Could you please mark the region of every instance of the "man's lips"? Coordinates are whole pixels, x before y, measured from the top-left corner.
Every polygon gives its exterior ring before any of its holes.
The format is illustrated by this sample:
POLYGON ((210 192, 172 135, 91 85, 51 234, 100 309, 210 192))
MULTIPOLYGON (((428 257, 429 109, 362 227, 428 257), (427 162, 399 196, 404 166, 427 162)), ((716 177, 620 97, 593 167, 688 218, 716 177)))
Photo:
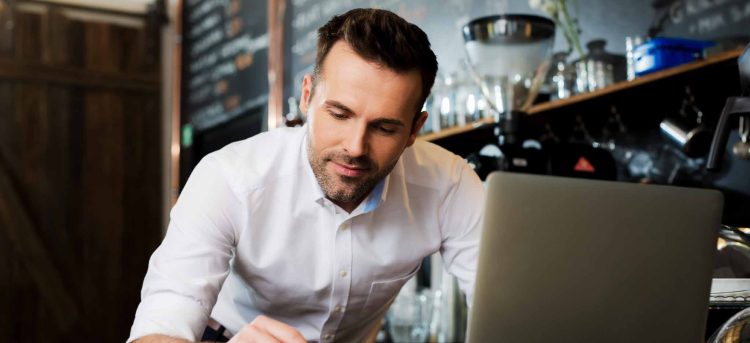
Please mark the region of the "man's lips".
POLYGON ((354 178, 362 175, 368 170, 365 168, 357 167, 339 163, 331 161, 335 171, 339 174, 345 176, 354 178))

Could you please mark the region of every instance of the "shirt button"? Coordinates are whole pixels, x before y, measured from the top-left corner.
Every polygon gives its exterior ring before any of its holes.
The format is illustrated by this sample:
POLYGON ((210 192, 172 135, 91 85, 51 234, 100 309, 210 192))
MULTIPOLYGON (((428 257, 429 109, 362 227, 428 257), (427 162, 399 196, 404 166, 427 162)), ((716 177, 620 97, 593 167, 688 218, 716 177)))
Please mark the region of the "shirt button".
POLYGON ((325 340, 331 340, 333 337, 333 335, 329 333, 330 334, 326 334, 324 337, 325 340))
POLYGON ((348 274, 346 270, 341 270, 340 272, 340 276, 343 278, 345 278, 348 274))
POLYGON ((335 312, 343 312, 343 307, 339 305, 336 305, 334 309, 335 312))

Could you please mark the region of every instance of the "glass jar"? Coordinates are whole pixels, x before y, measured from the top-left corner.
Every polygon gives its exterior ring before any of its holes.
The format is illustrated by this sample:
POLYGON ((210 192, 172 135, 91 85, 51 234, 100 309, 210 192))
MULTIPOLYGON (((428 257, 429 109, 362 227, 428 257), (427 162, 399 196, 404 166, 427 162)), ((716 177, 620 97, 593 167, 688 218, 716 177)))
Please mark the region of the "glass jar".
POLYGON ((432 126, 433 132, 439 132, 440 130, 455 126, 456 125, 455 104, 455 96, 454 79, 452 75, 438 75, 436 78, 432 93, 432 101, 428 110, 429 114, 433 117, 432 126))
POLYGON ((569 52, 558 52, 553 55, 551 65, 545 82, 548 86, 551 100, 568 98, 573 94, 575 81, 574 75, 571 71, 571 69, 567 64, 567 60, 569 56, 569 52))
POLYGON ((454 84, 455 98, 454 107, 456 118, 456 124, 459 126, 470 124, 479 120, 482 118, 482 111, 484 107, 480 106, 479 102, 482 98, 481 91, 478 85, 470 79, 468 73, 454 75, 454 84))
POLYGON ((576 93, 582 93, 594 91, 603 88, 616 82, 622 81, 626 79, 626 60, 624 56, 609 53, 605 50, 606 42, 607 41, 600 39, 590 41, 587 45, 588 54, 572 63, 576 74, 576 93))

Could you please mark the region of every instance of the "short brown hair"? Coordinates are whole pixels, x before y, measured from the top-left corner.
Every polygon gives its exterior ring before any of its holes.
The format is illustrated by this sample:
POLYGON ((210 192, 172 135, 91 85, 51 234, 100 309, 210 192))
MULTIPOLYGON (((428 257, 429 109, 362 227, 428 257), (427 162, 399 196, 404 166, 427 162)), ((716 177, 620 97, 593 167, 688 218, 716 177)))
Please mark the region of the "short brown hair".
MULTIPOLYGON (((415 25, 410 23, 391 11, 376 9, 353 9, 341 15, 335 16, 318 30, 317 54, 313 74, 313 86, 320 74, 324 60, 332 47, 336 42, 342 39, 350 45, 356 53, 364 59, 384 66, 398 73, 402 73, 414 70, 420 71, 422 84, 421 98, 417 105, 417 113, 420 111, 433 85, 438 66, 436 56, 430 47, 430 43, 425 32, 415 25)), ((415 121, 419 116, 415 114, 415 121)))

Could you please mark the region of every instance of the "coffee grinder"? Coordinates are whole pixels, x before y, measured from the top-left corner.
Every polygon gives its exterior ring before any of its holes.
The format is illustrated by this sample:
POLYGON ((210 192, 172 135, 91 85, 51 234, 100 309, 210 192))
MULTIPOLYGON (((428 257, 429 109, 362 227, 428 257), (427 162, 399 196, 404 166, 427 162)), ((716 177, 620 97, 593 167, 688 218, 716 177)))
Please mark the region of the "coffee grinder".
POLYGON ((547 18, 531 15, 507 14, 483 17, 475 19, 463 26, 463 37, 472 75, 479 85, 486 100, 494 111, 499 130, 500 145, 516 143, 519 122, 536 97, 543 82, 551 61, 555 30, 555 23, 547 18))
POLYGON ((516 14, 505 14, 477 18, 463 26, 464 45, 469 67, 468 71, 479 87, 494 116, 494 128, 497 142, 487 145, 478 153, 467 157, 481 178, 494 169, 536 173, 547 173, 547 157, 540 147, 524 147, 519 132, 526 111, 532 104, 542 85, 551 61, 553 44, 555 35, 555 23, 551 20, 540 16, 516 14))

